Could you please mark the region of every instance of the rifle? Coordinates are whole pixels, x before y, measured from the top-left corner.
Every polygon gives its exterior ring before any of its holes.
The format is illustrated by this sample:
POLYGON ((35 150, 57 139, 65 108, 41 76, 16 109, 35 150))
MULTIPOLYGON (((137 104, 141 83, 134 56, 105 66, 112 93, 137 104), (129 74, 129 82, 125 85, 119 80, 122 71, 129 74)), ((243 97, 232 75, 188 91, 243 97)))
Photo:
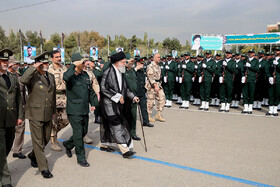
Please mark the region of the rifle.
POLYGON ((141 127, 144 141, 145 149, 146 153, 147 151, 147 149, 145 136, 143 126, 142 115, 141 111, 140 104, 137 104, 138 107, 139 117, 141 123, 141 127))

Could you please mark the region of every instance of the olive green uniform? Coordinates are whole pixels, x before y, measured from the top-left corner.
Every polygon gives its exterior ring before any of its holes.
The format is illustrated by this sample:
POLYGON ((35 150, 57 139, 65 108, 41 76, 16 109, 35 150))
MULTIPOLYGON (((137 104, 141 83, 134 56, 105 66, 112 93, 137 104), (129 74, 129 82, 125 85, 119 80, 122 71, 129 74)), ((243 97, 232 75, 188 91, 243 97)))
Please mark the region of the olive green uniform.
POLYGON ((182 82, 180 89, 181 95, 183 101, 190 101, 190 97, 192 88, 192 79, 193 77, 195 64, 189 60, 185 61, 185 60, 180 64, 179 69, 179 82, 182 82))
POLYGON ((0 73, 0 181, 2 185, 11 184, 11 179, 10 174, 8 168, 7 159, 6 159, 12 147, 15 135, 15 127, 18 119, 23 119, 22 102, 20 92, 20 88, 17 76, 8 72, 4 75, 0 73), (8 87, 4 77, 7 76, 10 82, 10 86, 8 87))
POLYGON ((63 79, 66 83, 66 93, 67 99, 66 112, 71 125, 73 130, 73 136, 71 136, 69 140, 64 142, 65 147, 70 150, 75 147, 75 151, 77 158, 78 162, 86 160, 85 155, 85 151, 84 147, 83 138, 87 133, 88 129, 89 113, 89 102, 91 106, 95 106, 94 102, 96 95, 92 88, 89 75, 84 71, 77 75, 75 73, 75 65, 71 64, 67 71, 63 74, 63 79))
POLYGON ((50 139, 51 133, 52 121, 52 117, 56 112, 56 88, 54 75, 47 72, 43 75, 33 66, 29 67, 22 76, 20 81, 27 86, 29 93, 28 99, 25 108, 25 118, 29 119, 29 123, 31 132, 31 136, 33 147, 33 151, 31 152, 30 157, 37 160, 38 166, 40 171, 48 170, 47 160, 44 151, 45 146, 47 145, 50 139))

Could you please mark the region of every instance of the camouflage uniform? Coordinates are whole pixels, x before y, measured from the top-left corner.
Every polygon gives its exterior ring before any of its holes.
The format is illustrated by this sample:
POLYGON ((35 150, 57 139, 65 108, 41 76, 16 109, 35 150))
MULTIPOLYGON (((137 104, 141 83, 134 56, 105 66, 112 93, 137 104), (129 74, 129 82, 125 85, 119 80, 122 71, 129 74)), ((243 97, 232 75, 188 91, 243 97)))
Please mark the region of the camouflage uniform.
POLYGON ((149 117, 151 122, 155 120, 151 118, 152 109, 154 104, 155 99, 156 99, 157 111, 158 111, 155 117, 156 117, 156 120, 162 121, 166 121, 162 118, 161 113, 163 110, 165 103, 165 95, 162 88, 160 80, 161 80, 161 69, 159 65, 158 65, 154 62, 152 62, 147 68, 147 81, 145 87, 147 90, 147 106, 149 117), (160 89, 157 93, 154 89, 154 84, 157 83, 160 89))
MULTIPOLYGON (((61 68, 57 69, 55 68, 53 64, 52 63, 49 67, 49 68, 48 72, 53 74, 55 78, 56 90, 56 113, 52 120, 52 124, 51 139, 52 144, 58 145, 57 144, 57 133, 62 129, 66 127, 69 123, 66 112, 66 86, 64 81, 63 80, 63 73, 67 71, 67 69, 65 66, 61 65, 61 68)), ((59 148, 56 149, 60 150, 59 148)))

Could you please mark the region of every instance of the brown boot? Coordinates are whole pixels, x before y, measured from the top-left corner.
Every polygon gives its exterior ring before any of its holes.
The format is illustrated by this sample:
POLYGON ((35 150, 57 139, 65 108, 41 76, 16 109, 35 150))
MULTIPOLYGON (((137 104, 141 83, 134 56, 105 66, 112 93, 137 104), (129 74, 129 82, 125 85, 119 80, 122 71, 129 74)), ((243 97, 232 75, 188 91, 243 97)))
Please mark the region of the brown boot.
POLYGON ((162 116, 160 111, 158 111, 155 117, 155 120, 162 122, 165 122, 165 120, 162 116))
POLYGON ((51 139, 51 149, 55 151, 62 151, 62 148, 58 145, 58 141, 56 136, 52 136, 51 139))
POLYGON ((152 115, 149 115, 149 122, 155 122, 155 119, 150 116, 152 115))

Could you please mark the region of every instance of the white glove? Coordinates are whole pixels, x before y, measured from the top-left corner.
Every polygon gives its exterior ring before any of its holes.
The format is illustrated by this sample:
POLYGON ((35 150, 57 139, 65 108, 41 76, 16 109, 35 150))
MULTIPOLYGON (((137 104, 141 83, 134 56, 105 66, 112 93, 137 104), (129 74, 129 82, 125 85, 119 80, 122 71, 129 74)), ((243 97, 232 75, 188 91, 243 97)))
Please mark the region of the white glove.
POLYGON ((163 66, 159 67, 162 69, 163 69, 163 66))
POLYGON ((224 81, 224 77, 220 76, 219 79, 219 83, 223 83, 224 81))
POLYGON ((195 77, 192 77, 192 82, 196 81, 195 80, 195 77))
POLYGON ((179 77, 179 83, 182 83, 182 77, 179 77))
POLYGON ((167 78, 168 77, 164 76, 164 83, 167 83, 167 78))
POLYGON ((278 63, 275 59, 273 62, 274 65, 278 65, 278 63))
POLYGON ((223 66, 227 66, 227 62, 225 61, 223 61, 223 66))
POLYGON ((169 69, 169 66, 167 65, 166 64, 165 69, 169 69))
POLYGON ((207 66, 204 62, 202 65, 203 68, 206 68, 207 66))
POLYGON ((272 86, 273 85, 274 79, 273 77, 269 77, 269 82, 272 86))
POLYGON ((198 69, 198 66, 196 65, 193 67, 196 69, 198 69))
POLYGON ((261 68, 261 64, 259 64, 259 68, 261 68))
POLYGON ((241 84, 242 82, 244 85, 245 81, 245 76, 243 76, 241 80, 241 84))
POLYGON ((95 68, 98 70, 100 70, 100 68, 98 67, 95 68))
POLYGON ((200 75, 199 79, 199 83, 203 82, 202 81, 203 76, 202 78, 200 75))
POLYGON ((183 67, 181 68, 186 69, 186 65, 185 64, 181 66, 183 67))
POLYGON ((236 68, 238 68, 238 64, 236 64, 236 68))
POLYGON ((180 81, 179 80, 179 77, 176 77, 176 82, 180 81))
POLYGON ((251 64, 247 62, 245 65, 247 67, 251 67, 251 64))

